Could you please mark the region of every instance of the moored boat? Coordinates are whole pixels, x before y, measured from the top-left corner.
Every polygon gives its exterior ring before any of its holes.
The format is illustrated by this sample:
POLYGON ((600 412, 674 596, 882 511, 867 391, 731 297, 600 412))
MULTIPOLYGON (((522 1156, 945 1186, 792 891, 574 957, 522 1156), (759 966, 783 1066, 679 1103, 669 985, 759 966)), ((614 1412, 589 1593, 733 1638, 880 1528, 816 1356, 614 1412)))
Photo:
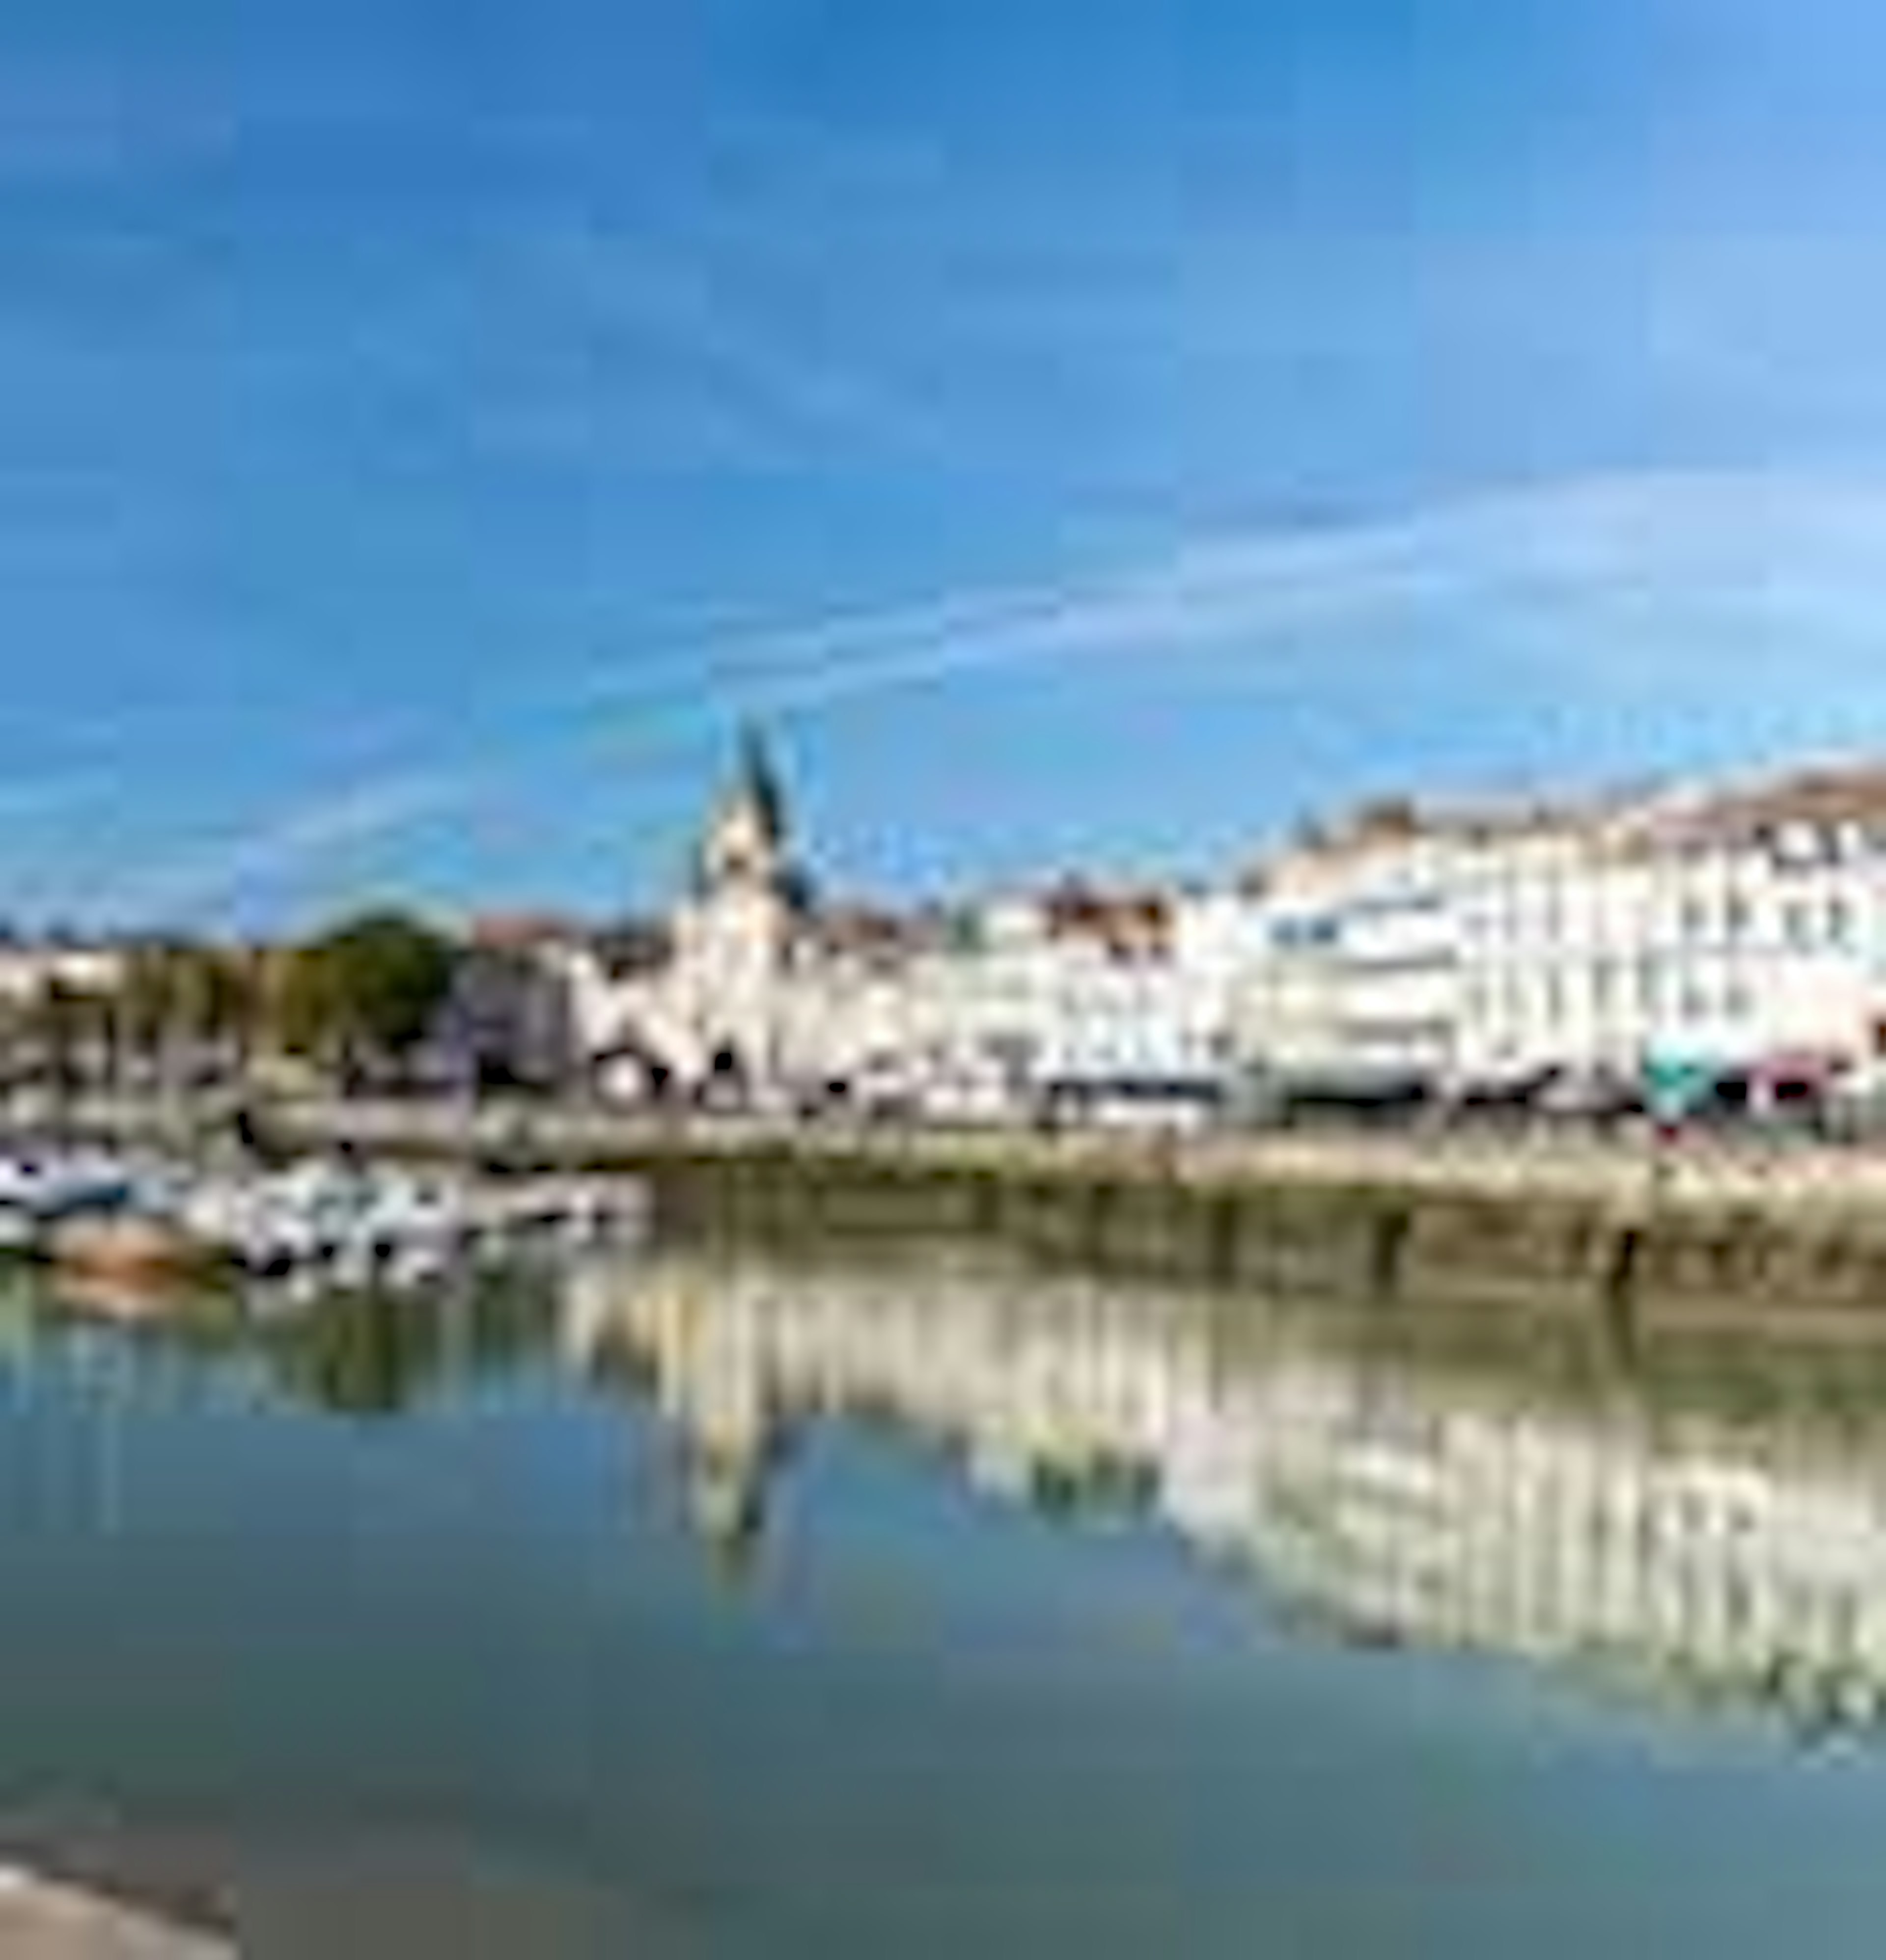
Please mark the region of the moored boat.
POLYGON ((211 1263, 202 1244, 171 1220, 130 1213, 79 1215, 57 1222, 51 1229, 46 1246, 52 1262, 62 1272, 116 1282, 173 1282, 202 1277, 211 1263))

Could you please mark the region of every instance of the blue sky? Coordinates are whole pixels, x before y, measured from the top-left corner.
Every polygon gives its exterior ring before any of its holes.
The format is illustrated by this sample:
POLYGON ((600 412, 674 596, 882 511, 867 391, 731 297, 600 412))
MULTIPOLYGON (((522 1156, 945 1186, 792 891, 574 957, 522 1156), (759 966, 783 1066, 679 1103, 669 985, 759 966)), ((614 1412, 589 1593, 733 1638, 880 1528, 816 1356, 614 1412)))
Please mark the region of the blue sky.
POLYGON ((1869 746, 1886 702, 1886 168, 1876 100, 1886 19, 1849 0, 336 0, 294 10, 223 0, 11 0, 0 18, 0 908, 26 918, 289 924, 394 890, 450 905, 539 901, 606 912, 661 896, 743 712, 775 730, 829 878, 899 891, 983 883, 1061 867, 1210 869, 1307 808, 1372 791, 1610 778, 1869 746))

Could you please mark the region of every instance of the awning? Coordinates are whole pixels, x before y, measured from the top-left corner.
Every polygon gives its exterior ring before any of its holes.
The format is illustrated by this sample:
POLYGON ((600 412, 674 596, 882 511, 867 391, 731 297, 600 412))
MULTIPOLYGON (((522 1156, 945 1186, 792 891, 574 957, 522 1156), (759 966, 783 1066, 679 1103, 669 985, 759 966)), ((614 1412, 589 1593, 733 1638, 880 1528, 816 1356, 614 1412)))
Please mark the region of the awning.
POLYGON ((1682 1115, 1704 1101, 1726 1072, 1719 1063, 1696 1058, 1662 1056, 1647 1058, 1643 1067, 1645 1096, 1655 1112, 1665 1115, 1682 1115))
POLYGON ((1746 1071, 1751 1083, 1770 1087, 1779 1085, 1825 1087, 1846 1069, 1845 1058, 1811 1052, 1784 1052, 1760 1058, 1746 1071))

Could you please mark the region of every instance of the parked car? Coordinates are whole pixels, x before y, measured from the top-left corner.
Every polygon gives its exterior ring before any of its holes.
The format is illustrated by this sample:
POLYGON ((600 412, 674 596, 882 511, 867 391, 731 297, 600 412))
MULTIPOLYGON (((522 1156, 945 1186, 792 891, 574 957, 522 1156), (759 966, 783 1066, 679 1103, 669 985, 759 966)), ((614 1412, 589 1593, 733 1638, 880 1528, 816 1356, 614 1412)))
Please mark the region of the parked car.
POLYGON ((1605 1124, 1642 1115, 1646 1106, 1642 1089, 1636 1080, 1620 1071, 1601 1067, 1580 1068, 1563 1068, 1553 1070, 1534 1093, 1532 1107, 1544 1117, 1605 1124))
POLYGON ((1221 1120, 1227 1103, 1223 1086, 1210 1080, 1124 1077, 1115 1079, 1068 1079, 1049 1083, 1039 1092, 1042 1106, 1052 1118, 1064 1122, 1112 1130, 1130 1130, 1167 1134, 1197 1132, 1221 1120))

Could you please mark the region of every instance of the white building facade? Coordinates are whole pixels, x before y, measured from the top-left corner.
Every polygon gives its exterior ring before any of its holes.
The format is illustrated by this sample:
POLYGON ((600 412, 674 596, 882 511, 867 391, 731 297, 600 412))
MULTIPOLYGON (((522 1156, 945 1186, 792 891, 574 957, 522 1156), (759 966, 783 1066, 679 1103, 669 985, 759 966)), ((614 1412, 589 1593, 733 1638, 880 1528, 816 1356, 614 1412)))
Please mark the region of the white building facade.
POLYGON ((1802 776, 1746 790, 1463 813, 1368 812, 1345 830, 1279 854, 1261 873, 1267 929, 1242 983, 1242 1050, 1283 1075, 1420 1076, 1439 1083, 1500 1082, 1559 1068, 1634 1077, 1662 1063, 1730 1072, 1794 1064, 1834 1071, 1870 1064, 1880 1055, 1886 1004, 1886 778, 1858 772, 1802 776))
POLYGON ((1261 931, 1257 907, 1241 892, 1102 891, 1078 883, 905 913, 816 905, 791 853, 784 797, 764 752, 749 740, 738 778, 714 816, 699 853, 693 888, 667 923, 618 942, 561 954, 578 1045, 603 1088, 626 1097, 663 1087, 694 1096, 722 1085, 751 1103, 785 1105, 830 1094, 892 1097, 940 1115, 1024 1114, 1054 1095, 1206 1090, 1232 1058, 1241 980, 1261 931))
POLYGON ((638 1094, 664 1084, 692 1095, 720 1086, 753 1103, 867 1092, 944 1113, 1027 1110, 1057 1096, 1080 1102, 1116 1093, 1221 1090, 1248 1075, 1374 1085, 1502 1083, 1559 1070, 1635 1078, 1662 1064, 1726 1071, 1795 1062, 1834 1071, 1873 1063, 1886 1042, 1886 772, 1818 772, 1743 789, 1436 812, 1383 803, 1275 853, 1240 880, 1201 889, 1111 889, 1079 881, 902 913, 817 905, 793 856, 784 793, 758 743, 749 742, 739 777, 709 825, 689 892, 665 924, 565 955, 578 1045, 605 1086, 638 1094))
POLYGON ((1835 1068, 1867 1064, 1878 1055, 1886 903, 1886 795, 1875 813, 1865 782, 1816 780, 1754 794, 1663 800, 1512 834, 1477 852, 1459 899, 1465 972, 1459 1055, 1466 1073, 1482 1075, 1558 1064, 1629 1071, 1662 1060, 1731 1071, 1798 1061, 1835 1068))

